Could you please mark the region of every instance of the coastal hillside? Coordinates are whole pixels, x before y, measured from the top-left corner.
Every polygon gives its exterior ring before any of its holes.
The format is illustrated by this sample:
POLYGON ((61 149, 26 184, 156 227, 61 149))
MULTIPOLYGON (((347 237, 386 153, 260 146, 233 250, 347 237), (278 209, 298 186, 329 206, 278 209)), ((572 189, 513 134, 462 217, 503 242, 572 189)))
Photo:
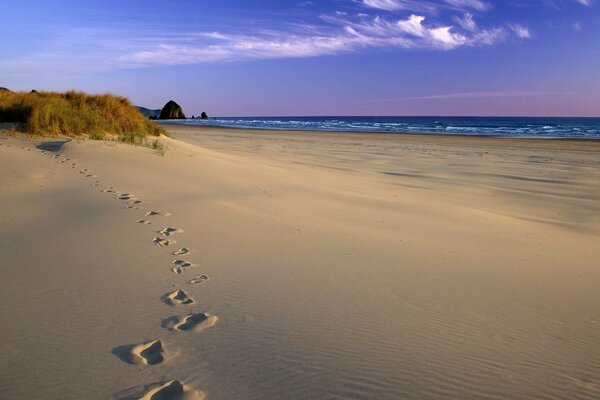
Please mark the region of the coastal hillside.
POLYGON ((70 91, 65 93, 47 92, 19 92, 1 91, 0 96, 0 122, 6 122, 22 124, 26 132, 33 135, 48 136, 86 137, 94 139, 117 139, 124 142, 139 143, 148 136, 158 136, 164 133, 163 129, 146 119, 142 113, 125 98, 107 94, 103 95, 89 95, 82 92, 70 91))
POLYGON ((139 106, 135 107, 147 118, 159 119, 158 118, 161 112, 161 109, 150 109, 143 107, 139 106))

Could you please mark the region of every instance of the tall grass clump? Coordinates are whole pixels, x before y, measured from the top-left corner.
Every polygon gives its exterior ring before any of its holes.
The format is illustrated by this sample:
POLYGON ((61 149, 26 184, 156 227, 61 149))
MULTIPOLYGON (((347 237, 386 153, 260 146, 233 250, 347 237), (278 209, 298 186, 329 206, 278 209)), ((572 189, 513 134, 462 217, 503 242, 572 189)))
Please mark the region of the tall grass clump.
POLYGON ((26 132, 33 135, 79 137, 88 137, 92 139, 114 139, 133 144, 142 144, 144 137, 166 134, 163 129, 145 118, 136 107, 132 106, 126 98, 119 97, 112 95, 88 95, 82 92, 70 91, 65 93, 46 92, 32 93, 18 92, 0 92, 0 122, 9 122, 24 123, 26 132))

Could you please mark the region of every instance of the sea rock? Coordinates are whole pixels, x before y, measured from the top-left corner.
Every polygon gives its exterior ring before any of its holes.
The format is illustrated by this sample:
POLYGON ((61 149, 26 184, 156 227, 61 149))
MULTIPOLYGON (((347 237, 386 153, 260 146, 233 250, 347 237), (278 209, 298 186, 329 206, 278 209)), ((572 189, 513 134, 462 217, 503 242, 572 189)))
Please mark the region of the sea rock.
POLYGON ((162 109, 160 114, 159 119, 184 119, 186 118, 181 107, 177 103, 171 100, 165 104, 165 105, 162 109))
POLYGON ((199 118, 204 119, 208 119, 208 114, 207 116, 206 112, 202 112, 201 115, 201 117, 199 118))
POLYGON ((12 91, 4 87, 0 87, 0 92, 12 92, 12 91))

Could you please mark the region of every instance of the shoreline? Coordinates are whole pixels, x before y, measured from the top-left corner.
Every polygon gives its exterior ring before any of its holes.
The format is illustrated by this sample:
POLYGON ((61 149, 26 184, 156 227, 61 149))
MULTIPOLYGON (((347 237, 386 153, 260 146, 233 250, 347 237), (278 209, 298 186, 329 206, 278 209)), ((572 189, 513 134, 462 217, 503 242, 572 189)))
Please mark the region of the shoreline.
POLYGON ((392 132, 388 131, 361 131, 339 130, 301 129, 289 129, 254 127, 224 126, 222 125, 200 125, 188 124, 180 122, 162 122, 156 119, 154 122, 161 126, 184 126, 192 128, 213 129, 229 129, 247 131, 271 132, 276 133, 284 132, 293 133, 311 133, 323 135, 325 134, 342 135, 360 135, 391 136, 396 135, 404 137, 407 136, 422 137, 453 137, 503 139, 534 140, 589 141, 600 141, 600 136, 592 137, 563 137, 541 136, 494 135, 434 132, 435 131, 418 133, 403 131, 392 132))
POLYGON ((572 144, 576 146, 583 145, 585 150, 589 150, 590 145, 600 151, 600 139, 570 138, 553 138, 511 137, 479 135, 441 134, 436 133, 426 134, 402 133, 373 133, 349 131, 286 130, 215 126, 200 126, 177 123, 158 124, 164 127, 174 127, 176 131, 182 129, 197 133, 208 133, 212 131, 253 135, 261 135, 279 137, 285 136, 298 137, 344 139, 354 139, 358 138, 368 140, 398 142, 417 142, 458 144, 462 143, 481 144, 496 144, 500 143, 518 145, 537 145, 541 143, 550 146, 555 146, 551 144, 572 144))

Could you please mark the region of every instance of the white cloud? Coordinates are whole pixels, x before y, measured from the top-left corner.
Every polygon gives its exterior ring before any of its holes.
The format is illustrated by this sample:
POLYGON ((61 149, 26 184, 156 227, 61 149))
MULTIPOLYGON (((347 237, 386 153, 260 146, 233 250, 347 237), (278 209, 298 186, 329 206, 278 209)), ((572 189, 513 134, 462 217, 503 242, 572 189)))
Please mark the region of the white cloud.
MULTIPOLYGON (((350 12, 344 8, 325 16, 314 16, 311 24, 293 21, 283 25, 278 25, 279 29, 240 25, 232 26, 233 31, 143 30, 136 33, 130 29, 117 30, 102 29, 80 32, 67 32, 55 48, 49 47, 48 52, 31 56, 20 61, 23 65, 45 65, 51 58, 48 54, 63 54, 65 58, 84 60, 90 67, 99 69, 130 68, 164 65, 196 64, 223 61, 312 57, 357 52, 367 48, 451 50, 463 47, 488 46, 504 41, 509 37, 529 38, 532 34, 527 27, 520 25, 503 25, 488 27, 475 22, 476 15, 481 19, 480 12, 490 10, 489 2, 481 0, 423 0, 345 0, 371 8, 394 10, 402 10, 402 18, 393 13, 373 16, 377 12, 361 8, 362 13, 350 12), (92 48, 96 51, 87 53, 89 57, 81 54, 81 48, 92 48), (445 13, 434 12, 436 7, 445 7, 445 13), (422 12, 413 11, 412 7, 421 8, 422 12)), ((8 65, 0 60, 0 67, 8 65)))
POLYGON ((472 14, 470 13, 465 13, 462 17, 458 16, 454 16, 454 20, 459 26, 468 31, 475 31, 477 27, 477 25, 472 14))
POLYGON ((412 15, 406 20, 401 20, 397 22, 398 28, 409 35, 417 37, 430 47, 446 49, 451 49, 465 44, 468 40, 464 35, 458 34, 451 32, 452 27, 448 26, 444 26, 436 28, 428 28, 422 24, 426 18, 422 16, 412 15))
MULTIPOLYGON (((439 1, 423 0, 361 0, 360 2, 367 7, 389 11, 408 10, 412 12, 434 12, 441 8, 447 8, 459 10, 466 10, 471 9, 481 11, 485 11, 491 8, 491 6, 488 2, 481 0, 443 0, 439 1)), ((588 0, 577 0, 580 1, 590 1, 588 0)))
POLYGON ((491 7, 489 3, 479 0, 445 0, 446 3, 456 8, 461 9, 472 9, 482 11, 488 10, 491 7))
POLYGON ((526 39, 531 37, 531 33, 528 27, 522 26, 524 25, 514 24, 509 25, 509 26, 514 33, 515 33, 517 37, 522 39, 526 39))
POLYGON ((574 0, 577 2, 585 6, 591 7, 592 5, 592 1, 590 0, 574 0))
POLYGON ((186 64, 211 62, 225 60, 294 58, 336 54, 355 51, 361 48, 394 47, 408 49, 431 49, 450 50, 463 46, 491 45, 506 39, 506 31, 501 28, 464 33, 455 32, 455 27, 448 25, 428 25, 426 17, 413 14, 409 18, 392 21, 379 17, 350 21, 331 16, 325 20, 337 26, 337 30, 328 33, 307 35, 295 35, 282 32, 274 32, 261 36, 230 35, 219 33, 196 34, 199 43, 181 42, 164 42, 152 48, 126 54, 118 58, 118 63, 128 66, 186 64))
POLYGON ((390 11, 401 10, 407 10, 405 9, 413 10, 417 10, 422 9, 422 4, 423 2, 407 0, 362 0, 362 2, 365 6, 378 9, 390 11))

